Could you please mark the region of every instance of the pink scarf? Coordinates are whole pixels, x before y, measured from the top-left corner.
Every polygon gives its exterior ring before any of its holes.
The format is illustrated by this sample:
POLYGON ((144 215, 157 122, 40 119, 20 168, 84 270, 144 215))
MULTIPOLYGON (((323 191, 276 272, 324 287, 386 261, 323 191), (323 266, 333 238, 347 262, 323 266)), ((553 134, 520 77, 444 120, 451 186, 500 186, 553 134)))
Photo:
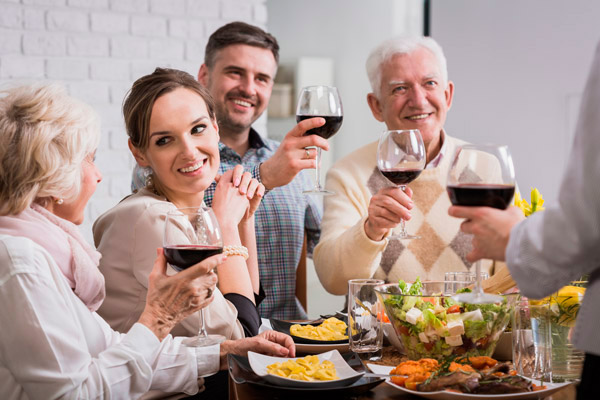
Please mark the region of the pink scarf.
POLYGON ((102 255, 87 243, 75 225, 68 221, 58 217, 39 205, 33 204, 18 215, 6 216, 0 216, 0 233, 14 236, 27 237, 42 247, 51 255, 77 296, 81 299, 90 311, 97 311, 105 296, 104 278, 98 268, 99 261, 102 255))

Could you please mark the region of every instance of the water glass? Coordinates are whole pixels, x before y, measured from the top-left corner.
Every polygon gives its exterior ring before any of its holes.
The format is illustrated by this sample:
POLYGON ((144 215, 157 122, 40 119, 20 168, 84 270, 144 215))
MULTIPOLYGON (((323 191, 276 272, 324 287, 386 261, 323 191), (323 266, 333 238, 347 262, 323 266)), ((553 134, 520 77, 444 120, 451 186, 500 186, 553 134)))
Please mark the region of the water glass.
POLYGON ((515 307, 512 320, 513 336, 513 364, 518 374, 534 379, 542 380, 548 382, 552 381, 552 346, 550 333, 551 323, 549 312, 549 308, 547 304, 534 305, 529 303, 528 299, 522 299, 515 307))
POLYGON ((580 281, 576 281, 567 286, 563 287, 560 291, 550 296, 549 302, 551 325, 552 360, 553 382, 577 381, 580 379, 585 356, 584 352, 575 348, 572 341, 575 324, 580 305, 588 282, 580 281))
POLYGON ((383 307, 379 302, 374 288, 379 285, 385 284, 383 280, 373 279, 354 279, 348 281, 349 290, 348 295, 348 333, 350 350, 357 353, 369 353, 366 358, 373 360, 380 359, 383 340, 383 330, 382 323, 377 317, 379 312, 383 311, 383 307))
MULTIPOLYGON (((467 271, 456 271, 454 272, 446 272, 444 275, 444 279, 445 283, 444 292, 446 294, 455 294, 457 290, 470 286, 473 286, 476 280, 476 276, 475 272, 467 271)), ((480 271, 481 280, 489 279, 489 274, 484 271, 480 271)))

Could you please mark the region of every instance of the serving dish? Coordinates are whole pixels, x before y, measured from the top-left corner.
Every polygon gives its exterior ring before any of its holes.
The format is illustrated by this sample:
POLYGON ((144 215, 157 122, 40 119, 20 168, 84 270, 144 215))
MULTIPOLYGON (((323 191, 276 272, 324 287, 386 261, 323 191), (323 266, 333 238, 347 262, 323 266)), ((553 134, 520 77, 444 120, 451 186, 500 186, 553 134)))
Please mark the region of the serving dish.
POLYGON ((453 298, 454 293, 444 293, 449 281, 428 281, 411 284, 388 284, 377 286, 375 290, 380 300, 385 306, 386 313, 403 348, 410 359, 432 358, 441 360, 452 354, 462 356, 476 356, 481 355, 492 356, 498 341, 509 322, 516 303, 520 295, 515 293, 502 295, 500 302, 491 304, 469 304, 457 302, 453 298))
MULTIPOLYGON (((424 398, 436 400, 470 400, 474 399, 497 400, 516 400, 539 399, 544 398, 568 386, 571 383, 542 383, 548 388, 532 392, 505 394, 477 394, 459 393, 447 391, 422 392, 406 389, 405 387, 395 384, 388 378, 386 383, 405 393, 424 398)), ((372 364, 368 364, 369 369, 373 372, 379 374, 389 374, 394 367, 372 364)))
MULTIPOLYGON (((297 324, 302 325, 307 325, 318 326, 324 321, 322 320, 307 322, 293 322, 275 319, 270 319, 272 329, 289 335, 291 336, 296 344, 323 345, 327 345, 348 344, 348 339, 340 340, 332 340, 328 341, 324 340, 317 340, 309 339, 293 335, 290 332, 290 327, 297 324)), ((347 323, 347 319, 343 321, 347 323)))
POLYGON ((338 379, 322 381, 308 381, 293 379, 267 373, 267 366, 276 363, 282 363, 286 361, 299 359, 300 357, 290 358, 270 356, 248 351, 248 358, 250 365, 255 374, 262 377, 269 382, 280 386, 297 387, 305 387, 322 388, 342 386, 348 385, 361 378, 365 371, 359 372, 350 367, 346 361, 337 350, 334 350, 317 355, 320 363, 326 360, 331 362, 335 367, 338 379))
MULTIPOLYGON (((247 384, 254 387, 260 391, 264 398, 275 399, 308 399, 325 398, 329 399, 338 398, 345 398, 358 396, 368 391, 378 385, 385 381, 381 378, 369 377, 364 376, 349 385, 324 388, 298 387, 294 387, 278 386, 267 381, 262 377, 255 374, 250 365, 247 357, 230 354, 228 356, 228 368, 230 377, 235 384, 247 384)), ((357 355, 353 353, 348 352, 341 354, 351 368, 359 372, 366 372, 366 368, 357 355)))

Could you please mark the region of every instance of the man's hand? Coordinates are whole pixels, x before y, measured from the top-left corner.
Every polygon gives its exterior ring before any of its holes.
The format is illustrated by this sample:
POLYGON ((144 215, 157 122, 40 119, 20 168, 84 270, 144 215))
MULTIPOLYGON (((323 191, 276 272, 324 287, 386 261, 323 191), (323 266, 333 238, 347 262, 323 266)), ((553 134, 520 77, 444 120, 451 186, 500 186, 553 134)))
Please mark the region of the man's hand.
POLYGON ((461 225, 461 230, 465 233, 474 235, 472 240, 473 246, 473 250, 466 256, 467 260, 473 262, 483 258, 504 261, 511 230, 514 226, 525 218, 522 211, 517 207, 511 206, 506 211, 488 207, 471 207, 451 206, 448 211, 449 215, 454 217, 467 219, 461 225))
POLYGON ((285 136, 275 154, 260 165, 260 174, 262 183, 268 190, 289 184, 299 172, 304 169, 315 168, 316 149, 307 150, 304 148, 313 146, 318 147, 324 150, 328 150, 329 146, 327 140, 317 135, 313 135, 303 136, 305 132, 313 128, 319 127, 325 124, 325 119, 319 117, 304 120, 299 123, 285 136))
POLYGON ((368 216, 364 225, 365 232, 370 239, 376 241, 382 240, 385 235, 389 230, 394 228, 403 220, 410 220, 411 216, 410 211, 414 205, 411 199, 413 193, 411 189, 407 186, 404 192, 399 187, 389 187, 381 189, 378 193, 371 198, 368 210, 368 216))
POLYGON ((221 344, 220 351, 221 369, 227 369, 227 354, 231 353, 237 355, 247 356, 248 351, 252 351, 263 354, 280 357, 295 357, 295 344, 290 336, 280 332, 271 330, 263 332, 256 336, 237 340, 227 340, 221 344))

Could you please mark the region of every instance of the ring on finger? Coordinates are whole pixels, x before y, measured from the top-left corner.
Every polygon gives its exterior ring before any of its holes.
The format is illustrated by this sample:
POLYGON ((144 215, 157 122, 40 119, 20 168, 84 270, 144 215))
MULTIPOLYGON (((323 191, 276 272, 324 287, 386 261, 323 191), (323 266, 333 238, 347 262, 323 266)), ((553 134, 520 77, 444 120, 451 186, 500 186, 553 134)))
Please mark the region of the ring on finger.
POLYGON ((210 298, 212 296, 213 290, 210 288, 207 289, 207 294, 206 299, 210 298))
POLYGON ((309 149, 305 149, 305 159, 309 159, 311 158, 311 154, 309 149))

